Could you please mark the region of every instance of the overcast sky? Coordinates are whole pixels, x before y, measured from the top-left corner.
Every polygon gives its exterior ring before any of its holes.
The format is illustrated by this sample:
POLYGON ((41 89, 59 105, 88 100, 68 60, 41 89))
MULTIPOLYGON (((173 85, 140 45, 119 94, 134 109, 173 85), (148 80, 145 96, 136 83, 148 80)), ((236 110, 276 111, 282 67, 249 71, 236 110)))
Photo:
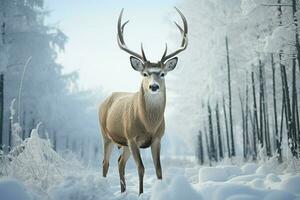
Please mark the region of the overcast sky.
POLYGON ((64 71, 69 72, 74 70, 78 70, 80 75, 80 87, 84 89, 92 89, 102 87, 106 91, 133 91, 138 90, 141 78, 140 75, 131 68, 129 61, 129 55, 118 48, 116 37, 116 29, 117 21, 121 8, 125 9, 123 17, 124 21, 128 19, 131 21, 126 27, 124 37, 130 49, 140 52, 140 42, 143 42, 147 58, 153 61, 159 60, 164 50, 165 43, 167 42, 170 49, 175 48, 179 43, 180 36, 179 32, 173 23, 174 20, 181 21, 173 7, 175 4, 175 0, 154 0, 150 1, 142 0, 112 0, 108 1, 100 0, 46 0, 45 5, 46 9, 51 11, 50 15, 46 20, 46 24, 58 26, 69 38, 66 47, 65 52, 60 54, 57 61, 65 67, 64 71), (176 38, 172 38, 175 34, 176 38))

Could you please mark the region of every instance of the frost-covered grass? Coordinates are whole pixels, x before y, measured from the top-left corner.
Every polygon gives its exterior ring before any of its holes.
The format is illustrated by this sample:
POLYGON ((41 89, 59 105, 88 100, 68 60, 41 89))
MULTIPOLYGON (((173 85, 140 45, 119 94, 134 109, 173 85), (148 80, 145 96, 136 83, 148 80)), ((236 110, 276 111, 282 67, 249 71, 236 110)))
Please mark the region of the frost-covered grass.
POLYGON ((155 173, 151 159, 145 159, 145 172, 144 189, 145 193, 139 197, 138 194, 138 178, 134 163, 130 160, 126 168, 127 191, 121 195, 120 191, 118 170, 116 161, 112 160, 107 178, 102 178, 100 166, 96 168, 85 167, 69 153, 68 156, 62 156, 53 151, 49 141, 39 137, 37 130, 33 130, 31 137, 26 140, 13 149, 11 153, 2 157, 0 171, 1 175, 0 180, 0 199, 15 200, 104 200, 129 200, 138 199, 161 200, 169 199, 174 200, 180 200, 184 199, 195 200, 206 200, 265 199, 300 199, 300 164, 299 160, 287 159, 279 166, 275 158, 255 163, 244 163, 238 158, 232 160, 226 159, 221 163, 211 167, 207 166, 200 166, 194 163, 191 159, 174 157, 170 158, 165 157, 162 161, 163 169, 163 180, 159 182, 156 178, 155 173))

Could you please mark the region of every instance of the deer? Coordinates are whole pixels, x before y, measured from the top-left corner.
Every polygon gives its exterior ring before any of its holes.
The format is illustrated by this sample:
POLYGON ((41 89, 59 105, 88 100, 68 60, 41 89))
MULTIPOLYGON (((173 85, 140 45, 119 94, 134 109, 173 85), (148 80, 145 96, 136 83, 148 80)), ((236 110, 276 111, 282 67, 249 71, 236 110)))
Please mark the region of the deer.
POLYGON ((187 37, 188 29, 186 18, 179 9, 175 7, 183 22, 183 28, 175 22, 175 24, 180 31, 182 38, 180 47, 174 52, 167 54, 167 43, 164 52, 161 58, 158 62, 151 62, 146 58, 142 42, 141 45, 141 54, 135 52, 129 49, 125 43, 123 35, 125 26, 129 21, 122 24, 122 18, 124 9, 121 10, 118 20, 117 27, 117 41, 120 49, 130 54, 130 63, 133 69, 138 72, 143 76, 139 91, 134 93, 124 92, 114 92, 100 105, 98 113, 103 145, 102 175, 106 178, 109 167, 109 161, 113 146, 117 146, 120 150, 120 155, 118 159, 118 165, 121 193, 125 192, 126 188, 125 177, 125 165, 131 154, 132 155, 137 168, 139 180, 139 195, 143 194, 143 179, 145 171, 140 152, 140 148, 146 148, 151 147, 151 152, 157 178, 162 180, 162 173, 160 157, 161 144, 161 140, 164 134, 165 128, 165 122, 164 115, 166 103, 166 91, 165 78, 167 73, 175 69, 179 58, 175 56, 187 48, 188 41, 187 37))

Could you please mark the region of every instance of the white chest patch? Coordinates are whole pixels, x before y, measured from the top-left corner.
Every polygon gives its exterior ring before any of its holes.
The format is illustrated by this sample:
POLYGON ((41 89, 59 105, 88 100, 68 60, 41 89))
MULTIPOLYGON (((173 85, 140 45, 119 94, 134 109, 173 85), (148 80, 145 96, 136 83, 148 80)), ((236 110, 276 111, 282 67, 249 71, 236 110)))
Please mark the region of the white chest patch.
POLYGON ((156 108, 163 107, 164 103, 164 96, 163 92, 154 93, 148 92, 147 91, 144 95, 146 106, 146 107, 151 108, 156 108))

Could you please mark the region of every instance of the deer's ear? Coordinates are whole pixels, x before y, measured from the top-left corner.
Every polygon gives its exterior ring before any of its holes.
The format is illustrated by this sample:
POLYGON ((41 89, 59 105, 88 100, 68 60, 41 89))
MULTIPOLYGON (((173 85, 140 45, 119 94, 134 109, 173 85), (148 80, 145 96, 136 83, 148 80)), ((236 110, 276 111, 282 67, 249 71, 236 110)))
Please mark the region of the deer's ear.
POLYGON ((134 70, 141 72, 144 68, 143 62, 139 59, 133 56, 131 56, 130 59, 131 66, 132 66, 134 70))
POLYGON ((170 71, 174 70, 176 66, 178 61, 178 57, 175 57, 169 60, 165 63, 165 71, 170 71))

